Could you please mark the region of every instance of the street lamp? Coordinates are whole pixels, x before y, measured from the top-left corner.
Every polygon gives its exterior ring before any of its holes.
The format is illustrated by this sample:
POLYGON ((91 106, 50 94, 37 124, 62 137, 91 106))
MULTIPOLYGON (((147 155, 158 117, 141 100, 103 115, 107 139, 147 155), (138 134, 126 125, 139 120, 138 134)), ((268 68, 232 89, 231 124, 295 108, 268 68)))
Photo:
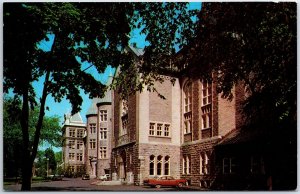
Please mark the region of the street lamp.
POLYGON ((49 158, 47 158, 47 177, 49 177, 48 171, 49 167, 49 158))

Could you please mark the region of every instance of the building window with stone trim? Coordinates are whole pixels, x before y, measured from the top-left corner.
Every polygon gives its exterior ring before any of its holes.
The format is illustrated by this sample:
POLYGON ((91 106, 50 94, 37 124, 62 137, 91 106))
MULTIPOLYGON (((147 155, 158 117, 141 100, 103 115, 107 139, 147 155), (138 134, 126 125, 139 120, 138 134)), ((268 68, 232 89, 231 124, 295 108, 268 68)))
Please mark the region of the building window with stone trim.
POLYGON ((165 124, 164 127, 164 135, 165 137, 169 137, 170 135, 170 125, 169 124, 165 124))
POLYGON ((122 116, 121 121, 122 127, 120 133, 121 137, 123 135, 125 135, 127 134, 128 122, 128 115, 124 115, 126 116, 122 116))
POLYGON ((71 172, 75 172, 75 166, 71 165, 70 167, 69 165, 69 168, 71 172))
POLYGON ((155 134, 155 123, 150 123, 149 130, 149 134, 150 136, 154 136, 155 134))
POLYGON ((74 128, 70 128, 69 131, 69 136, 71 137, 75 137, 75 129, 74 128))
POLYGON ((77 136, 78 138, 82 138, 83 136, 83 129, 77 129, 77 136))
POLYGON ((157 136, 162 136, 162 128, 163 124, 157 124, 156 133, 157 136))
POLYGON ((100 138, 101 140, 106 139, 107 139, 107 128, 100 128, 100 138))
POLYGON ((153 155, 150 156, 149 169, 149 175, 155 175, 155 156, 153 155))
POLYGON ((207 152, 203 152, 201 153, 200 154, 200 174, 202 175, 211 173, 208 171, 210 171, 209 166, 209 153, 207 152))
POLYGON ((100 110, 100 121, 103 122, 107 121, 107 110, 100 110))
POLYGON ((100 154, 100 159, 106 159, 107 157, 107 147, 101 146, 99 150, 100 154))
POLYGON ((164 165, 164 175, 170 175, 170 156, 165 156, 164 165))
POLYGON ((95 123, 91 123, 90 125, 89 123, 90 132, 91 134, 96 133, 96 124, 95 123))
POLYGON ((193 111, 191 110, 192 104, 192 83, 189 81, 185 86, 183 92, 184 90, 184 113, 187 113, 193 111))
POLYGON ((90 149, 95 149, 96 147, 96 139, 90 139, 89 145, 90 143, 90 149))
POLYGON ((81 153, 77 153, 77 161, 83 161, 83 154, 81 153))
POLYGON ((163 161, 163 158, 160 154, 157 158, 157 175, 162 175, 162 164, 163 166, 162 162, 163 163, 162 159, 163 161))
POLYGON ((69 153, 69 159, 70 161, 74 161, 75 159, 75 153, 69 153))
POLYGON ((212 88, 211 84, 212 86, 211 82, 207 81, 208 80, 203 80, 202 83, 202 106, 204 106, 212 103, 212 88))
POLYGON ((191 172, 191 156, 189 155, 184 155, 183 158, 183 174, 190 174, 191 172))

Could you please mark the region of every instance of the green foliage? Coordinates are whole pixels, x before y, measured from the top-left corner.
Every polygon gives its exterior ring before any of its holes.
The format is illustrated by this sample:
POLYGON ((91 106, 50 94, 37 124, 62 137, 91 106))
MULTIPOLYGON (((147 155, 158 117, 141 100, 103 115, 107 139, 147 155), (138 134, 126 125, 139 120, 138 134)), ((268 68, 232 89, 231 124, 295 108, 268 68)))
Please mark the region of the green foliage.
MULTIPOLYGON (((5 97, 3 103, 3 131, 4 153, 4 170, 7 176, 14 176, 18 175, 21 167, 23 154, 22 149, 23 144, 22 141, 22 132, 20 123, 21 111, 21 102, 18 98, 12 99, 14 98, 5 97)), ((46 143, 55 146, 59 146, 61 143, 61 135, 58 117, 47 117, 46 115, 41 132, 41 140, 40 144, 46 143)), ((37 120, 38 114, 38 106, 34 110, 30 111, 30 117, 29 123, 30 126, 29 131, 31 143, 34 136, 35 128, 35 124, 37 120)), ((39 159, 39 153, 37 157, 39 159)))
POLYGON ((199 18, 199 26, 197 32, 197 38, 192 46, 188 49, 186 57, 182 63, 189 63, 189 74, 195 77, 205 77, 215 71, 217 90, 226 98, 232 98, 231 88, 241 82, 245 87, 248 98, 244 108, 250 125, 255 124, 264 128, 277 128, 289 123, 295 127, 296 119, 296 97, 297 63, 296 57, 297 39, 296 34, 296 3, 204 3, 199 18))

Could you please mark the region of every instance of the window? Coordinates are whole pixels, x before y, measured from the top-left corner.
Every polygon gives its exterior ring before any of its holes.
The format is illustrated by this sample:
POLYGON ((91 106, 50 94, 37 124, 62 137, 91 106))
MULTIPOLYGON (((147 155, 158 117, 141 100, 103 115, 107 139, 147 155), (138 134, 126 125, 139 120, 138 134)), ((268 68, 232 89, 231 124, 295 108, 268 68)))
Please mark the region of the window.
POLYGON ((69 160, 75 160, 75 153, 69 153, 69 160))
POLYGON ((183 157, 183 174, 190 174, 191 172, 191 159, 190 155, 186 155, 184 156, 183 157))
POLYGON ((202 106, 204 106, 210 104, 211 104, 212 100, 212 91, 211 82, 206 81, 208 80, 203 80, 202 83, 202 106))
POLYGON ((184 113, 192 112, 191 111, 192 104, 191 102, 192 86, 191 82, 189 82, 185 85, 184 90, 184 113))
POLYGON ((68 166, 70 167, 70 171, 73 172, 75 172, 75 167, 73 166, 68 166))
POLYGON ((191 120, 185 120, 184 123, 184 133, 186 134, 191 132, 191 120))
POLYGON ((155 134, 155 123, 150 123, 149 131, 149 135, 152 136, 156 135, 155 134))
POLYGON ((71 149, 75 149, 75 140, 69 140, 69 148, 71 149))
POLYGON ((158 136, 162 136, 162 124, 157 124, 157 129, 156 133, 157 131, 156 135, 158 136))
POLYGON ((77 153, 77 161, 82 161, 83 159, 83 154, 81 153, 77 153))
POLYGON ((200 174, 209 174, 209 157, 207 152, 202 152, 204 153, 200 153, 200 174))
POLYGON ((128 100, 127 99, 123 99, 121 102, 121 116, 123 116, 127 114, 128 114, 128 100))
POLYGON ((184 107, 184 117, 183 115, 184 121, 184 134, 192 133, 191 132, 192 125, 191 127, 192 119, 192 84, 193 83, 189 82, 184 86, 183 93, 184 91, 184 103, 183 101, 184 107))
POLYGON ((78 138, 82 138, 83 136, 83 130, 81 129, 77 129, 77 136, 78 138))
POLYGON ((102 159, 106 159, 107 157, 107 147, 100 147, 100 158, 102 159))
POLYGON ((151 155, 150 158, 149 173, 149 175, 154 175, 155 169, 154 170, 155 162, 155 156, 153 155, 151 155))
MULTIPOLYGON (((202 83, 202 108, 201 106, 202 112, 202 116, 201 114, 202 120, 202 129, 207 129, 212 128, 212 111, 211 113, 212 107, 212 91, 211 82, 206 81, 208 80, 203 80, 202 83)), ((203 131, 203 138, 212 136, 212 131, 208 132, 209 131, 205 131, 207 132, 205 136, 203 131)))
POLYGON ((107 121, 107 110, 100 110, 100 121, 107 121))
POLYGON ((100 139, 107 139, 107 128, 100 128, 100 139))
POLYGON ((77 141, 77 149, 83 149, 83 142, 81 141, 77 141))
POLYGON ((90 128, 90 133, 93 134, 91 133, 96 133, 96 124, 92 123, 93 124, 89 124, 90 128))
POLYGON ((234 158, 223 158, 223 174, 228 174, 235 173, 236 171, 236 159, 234 158))
POLYGON ((162 175, 162 156, 161 155, 157 157, 157 175, 162 175))
POLYGON ((75 137, 75 129, 71 128, 69 130, 69 136, 71 137, 75 137))
POLYGON ((165 124, 164 129, 164 136, 168 137, 169 135, 170 137, 170 125, 165 124))
POLYGON ((95 149, 96 147, 96 139, 90 139, 90 143, 89 141, 90 145, 91 150, 92 149, 95 149))
POLYGON ((121 135, 123 135, 127 134, 128 120, 128 115, 124 115, 126 116, 123 116, 121 120, 122 120, 122 126, 121 135))
POLYGON ((165 156, 164 169, 164 175, 170 175, 170 157, 169 156, 165 156))

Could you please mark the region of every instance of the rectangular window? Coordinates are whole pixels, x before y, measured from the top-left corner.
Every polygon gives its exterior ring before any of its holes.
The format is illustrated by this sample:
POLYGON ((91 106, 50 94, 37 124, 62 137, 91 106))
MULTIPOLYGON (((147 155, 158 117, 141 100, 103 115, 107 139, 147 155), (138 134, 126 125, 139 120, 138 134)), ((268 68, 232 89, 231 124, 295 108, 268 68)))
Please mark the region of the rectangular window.
POLYGON ((73 166, 68 166, 70 167, 70 171, 73 172, 75 172, 75 167, 73 166))
POLYGON ((149 135, 152 136, 156 135, 155 134, 155 123, 150 123, 149 131, 149 135))
POLYGON ((184 133, 187 134, 191 132, 191 120, 186 120, 184 123, 184 133))
POLYGON ((91 134, 96 133, 96 124, 93 123, 89 125, 90 127, 90 132, 91 134))
POLYGON ((156 135, 158 136, 162 136, 162 124, 157 124, 157 128, 156 133, 157 131, 156 135))
POLYGON ((206 81, 208 80, 203 80, 202 85, 202 106, 204 106, 210 104, 211 104, 212 100, 212 91, 211 82, 206 81))
POLYGON ((231 174, 236 172, 236 159, 234 158, 223 158, 223 174, 231 174))
POLYGON ((83 136, 83 130, 81 129, 77 129, 77 136, 78 138, 82 138, 83 136))
POLYGON ((96 139, 90 139, 90 143, 89 141, 90 145, 91 150, 92 149, 95 149, 96 147, 96 139))
POLYGON ((107 157, 107 147, 100 147, 100 158, 102 159, 106 159, 107 157))
POLYGON ((166 124, 165 124, 164 129, 164 136, 166 136, 166 137, 170 136, 170 125, 166 124))
POLYGON ((100 128, 100 139, 107 139, 107 128, 100 128))
POLYGON ((71 161, 75 160, 75 153, 69 153, 69 160, 73 160, 71 161))
POLYGON ((100 121, 107 121, 107 110, 100 110, 100 121))
POLYGON ((69 140, 69 148, 71 149, 75 149, 75 140, 69 140))
POLYGON ((83 142, 81 141, 77 141, 77 149, 83 149, 83 142))
POLYGON ((75 137, 75 129, 71 128, 69 130, 69 136, 71 137, 75 137))
POLYGON ((81 153, 77 153, 77 161, 83 161, 83 154, 81 153))

